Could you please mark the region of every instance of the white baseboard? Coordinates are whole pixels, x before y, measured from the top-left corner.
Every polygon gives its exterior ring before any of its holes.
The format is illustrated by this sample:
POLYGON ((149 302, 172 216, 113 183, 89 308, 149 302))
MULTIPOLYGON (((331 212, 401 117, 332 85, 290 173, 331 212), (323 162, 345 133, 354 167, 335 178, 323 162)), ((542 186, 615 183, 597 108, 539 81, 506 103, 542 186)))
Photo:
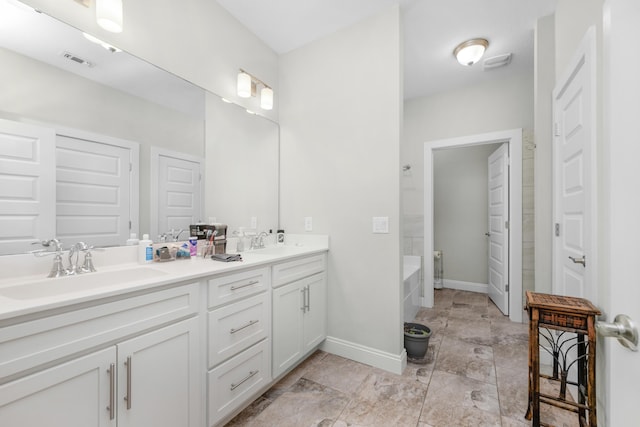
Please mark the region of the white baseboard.
POLYGON ((453 280, 445 279, 443 281, 443 286, 444 288, 460 290, 468 291, 473 292, 483 293, 488 294, 488 284, 469 282, 453 280))
POLYGON ((407 359, 406 350, 403 348, 400 355, 385 352, 365 346, 337 338, 328 336, 320 348, 324 351, 381 369, 400 375, 404 370, 407 364, 407 359))

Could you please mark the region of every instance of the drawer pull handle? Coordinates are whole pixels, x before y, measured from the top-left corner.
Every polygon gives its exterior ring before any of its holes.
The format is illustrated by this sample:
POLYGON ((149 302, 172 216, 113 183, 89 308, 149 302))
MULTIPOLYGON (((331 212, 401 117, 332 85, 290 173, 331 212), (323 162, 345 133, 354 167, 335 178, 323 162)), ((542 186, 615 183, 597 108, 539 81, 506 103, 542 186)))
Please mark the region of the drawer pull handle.
POLYGON ((127 357, 125 364, 126 366, 127 379, 126 388, 126 395, 123 399, 127 402, 126 407, 127 410, 131 409, 131 403, 132 397, 131 399, 132 389, 132 360, 131 356, 127 357))
POLYGON ((230 334, 233 334, 251 326, 257 323, 259 323, 259 320, 250 320, 248 323, 240 327, 236 328, 231 328, 230 330, 230 334))
POLYGON ((231 384, 230 389, 232 391, 234 390, 254 376, 260 371, 257 370, 253 370, 255 371, 250 371, 250 373, 243 379, 239 382, 235 384, 233 383, 231 384))
POLYGON ((230 288, 232 291, 240 289, 246 287, 251 286, 255 284, 257 284, 260 282, 257 280, 253 280, 245 284, 236 286, 233 286, 230 288))
POLYGON ((109 385, 110 389, 109 394, 109 405, 107 409, 109 413, 110 420, 114 420, 115 416, 115 391, 116 393, 115 386, 115 365, 116 364, 112 363, 107 371, 109 375, 109 385))

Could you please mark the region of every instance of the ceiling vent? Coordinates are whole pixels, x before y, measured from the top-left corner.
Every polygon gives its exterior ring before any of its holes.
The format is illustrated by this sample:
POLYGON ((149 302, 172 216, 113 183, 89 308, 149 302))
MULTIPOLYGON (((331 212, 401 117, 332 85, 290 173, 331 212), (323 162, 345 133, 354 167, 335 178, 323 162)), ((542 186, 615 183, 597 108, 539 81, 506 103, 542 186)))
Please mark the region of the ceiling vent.
POLYGON ((504 54, 485 59, 483 63, 483 70, 486 71, 505 66, 509 64, 512 58, 512 53, 507 53, 509 54, 504 54))
POLYGON ((92 67, 95 65, 94 64, 75 55, 68 52, 62 52, 61 55, 64 58, 82 65, 84 65, 88 67, 92 67))

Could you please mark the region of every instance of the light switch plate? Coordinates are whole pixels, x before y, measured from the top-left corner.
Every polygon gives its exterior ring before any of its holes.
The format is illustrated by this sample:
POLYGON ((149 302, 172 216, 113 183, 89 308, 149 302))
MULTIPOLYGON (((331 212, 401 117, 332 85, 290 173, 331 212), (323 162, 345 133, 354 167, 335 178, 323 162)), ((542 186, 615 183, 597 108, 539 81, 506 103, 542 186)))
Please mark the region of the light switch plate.
POLYGON ((305 231, 309 232, 312 231, 313 227, 312 222, 312 217, 305 217, 304 220, 304 225, 305 231))
POLYGON ((380 234, 384 234, 389 233, 389 222, 388 217, 373 217, 373 233, 380 234))

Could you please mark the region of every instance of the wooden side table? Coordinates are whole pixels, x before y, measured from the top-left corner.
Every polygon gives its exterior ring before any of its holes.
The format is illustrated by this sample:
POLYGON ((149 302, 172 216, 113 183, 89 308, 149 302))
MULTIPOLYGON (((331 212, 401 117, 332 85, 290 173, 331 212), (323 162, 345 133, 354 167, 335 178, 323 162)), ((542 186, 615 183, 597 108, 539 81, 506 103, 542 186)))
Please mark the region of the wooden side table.
POLYGON ((538 293, 526 291, 526 308, 529 314, 529 398, 526 419, 533 420, 533 427, 543 425, 540 421, 540 402, 578 413, 580 427, 597 427, 596 404, 596 379, 595 374, 596 352, 596 343, 595 316, 601 313, 589 300, 579 298, 538 293), (541 334, 546 342, 546 349, 553 357, 553 374, 549 376, 540 373, 539 347, 541 334), (560 391, 558 396, 542 393, 540 389, 540 377, 560 382, 560 391), (578 403, 566 399, 566 384, 575 385, 578 389, 578 403), (569 370, 577 364, 577 382, 567 380, 569 370), (569 354, 575 347, 577 351, 577 358, 571 361, 569 354), (555 335, 550 330, 562 331, 555 335))

